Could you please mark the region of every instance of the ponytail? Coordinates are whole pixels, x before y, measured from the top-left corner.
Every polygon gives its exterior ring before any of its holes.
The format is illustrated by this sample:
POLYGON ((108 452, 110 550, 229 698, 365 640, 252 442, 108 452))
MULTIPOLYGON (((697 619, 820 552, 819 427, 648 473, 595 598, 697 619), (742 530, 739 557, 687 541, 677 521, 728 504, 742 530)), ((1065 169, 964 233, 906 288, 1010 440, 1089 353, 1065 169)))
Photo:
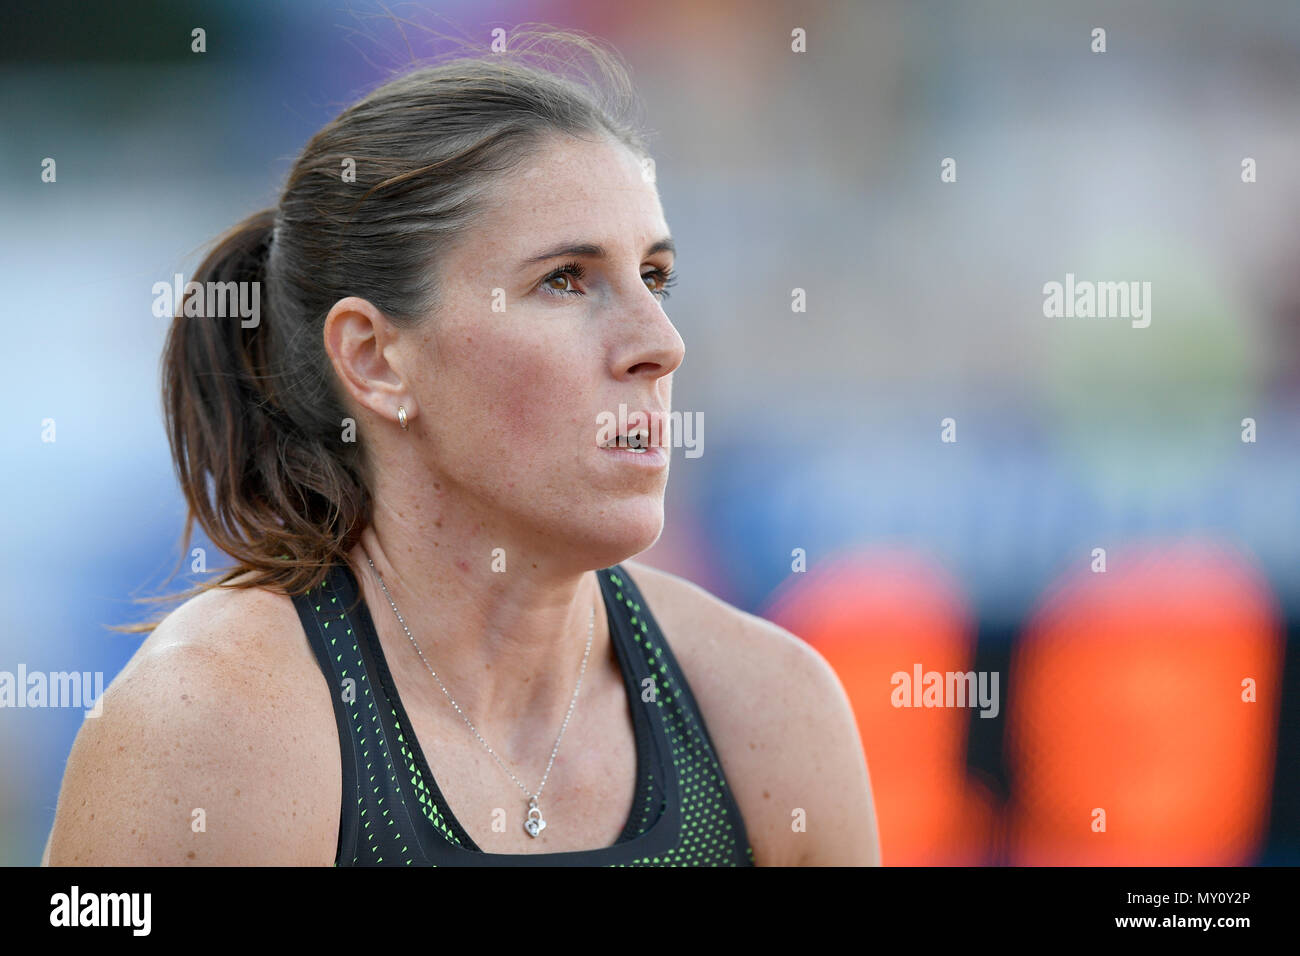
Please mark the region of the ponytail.
MULTIPOLYGON (((185 562, 196 521, 216 546, 236 560, 236 566, 217 579, 166 600, 190 597, 254 571, 234 587, 268 587, 295 595, 319 584, 331 563, 347 555, 359 534, 367 498, 357 470, 359 462, 328 424, 342 424, 343 412, 327 388, 326 408, 295 418, 291 380, 303 378, 301 370, 287 369, 274 314, 270 314, 267 264, 274 235, 276 210, 267 209, 250 216, 218 238, 194 274, 171 322, 162 357, 163 412, 175 470, 188 507, 181 543, 181 564, 185 562), (252 320, 239 309, 210 306, 252 304, 252 320)), ((153 630, 158 621, 117 628, 126 631, 153 630)))

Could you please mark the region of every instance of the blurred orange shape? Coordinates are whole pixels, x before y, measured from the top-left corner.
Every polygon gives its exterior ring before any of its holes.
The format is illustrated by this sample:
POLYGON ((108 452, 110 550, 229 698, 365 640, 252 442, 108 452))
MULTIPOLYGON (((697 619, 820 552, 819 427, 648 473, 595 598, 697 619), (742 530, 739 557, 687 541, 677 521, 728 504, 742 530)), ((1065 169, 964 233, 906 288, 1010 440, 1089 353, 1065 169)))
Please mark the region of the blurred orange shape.
POLYGON ((1010 817, 1010 863, 1022 865, 1249 865, 1259 852, 1267 826, 1285 640, 1276 603, 1265 579, 1247 560, 1226 548, 1201 541, 1111 550, 1109 570, 1096 574, 1086 568, 1063 579, 1030 621, 1015 654, 1008 683, 1007 752, 1013 784, 1010 817), (1245 679, 1254 680, 1256 702, 1243 701, 1245 679))
POLYGON ((976 865, 989 862, 995 814, 993 797, 983 785, 968 779, 965 770, 966 737, 971 716, 969 707, 894 707, 892 675, 901 671, 911 675, 917 663, 927 672, 968 671, 974 659, 974 635, 962 595, 944 570, 921 556, 907 551, 872 550, 819 562, 808 572, 795 574, 777 591, 764 615, 813 645, 835 669, 851 701, 867 759, 875 799, 883 865, 976 865))

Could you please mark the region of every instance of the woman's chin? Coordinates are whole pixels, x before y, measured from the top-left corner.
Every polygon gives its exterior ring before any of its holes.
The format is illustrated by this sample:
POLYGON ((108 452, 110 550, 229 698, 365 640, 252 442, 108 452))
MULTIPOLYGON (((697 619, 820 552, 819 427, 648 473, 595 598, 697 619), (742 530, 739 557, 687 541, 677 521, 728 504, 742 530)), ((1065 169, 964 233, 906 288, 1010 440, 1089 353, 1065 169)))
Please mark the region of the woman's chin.
POLYGON ((608 510, 589 527, 585 540, 579 546, 588 556, 586 563, 602 568, 611 566, 639 554, 654 545, 662 533, 664 524, 662 502, 656 502, 654 507, 621 508, 608 510))

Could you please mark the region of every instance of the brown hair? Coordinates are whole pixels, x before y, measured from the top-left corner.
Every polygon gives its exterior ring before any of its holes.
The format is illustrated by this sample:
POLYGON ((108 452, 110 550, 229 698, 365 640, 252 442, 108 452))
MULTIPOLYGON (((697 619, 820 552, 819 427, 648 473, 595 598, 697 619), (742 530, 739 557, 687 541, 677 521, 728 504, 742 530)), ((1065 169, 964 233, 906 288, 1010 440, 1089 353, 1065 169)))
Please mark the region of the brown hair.
MULTIPOLYGON (((236 565, 185 594, 144 600, 180 599, 218 586, 263 587, 295 595, 319 584, 331 565, 344 559, 370 520, 371 494, 364 442, 343 441, 346 406, 323 344, 323 321, 335 301, 353 295, 367 299, 397 325, 415 325, 430 316, 438 301, 437 263, 461 232, 473 223, 492 184, 555 134, 610 136, 644 157, 643 135, 623 111, 634 103, 627 70, 616 55, 581 33, 531 29, 512 35, 508 51, 460 58, 393 78, 341 114, 309 140, 287 178, 277 207, 251 215, 218 239, 192 278, 199 283, 260 282, 260 321, 247 327, 239 318, 187 317, 179 306, 168 333, 162 361, 164 415, 174 463, 188 506, 180 562, 186 558, 195 520, 236 565), (589 55, 609 90, 566 76, 552 66, 574 67, 576 55, 589 55), (350 161, 355 164, 355 183, 343 179, 350 161)), ((131 631, 151 630, 157 622, 118 628, 131 631)))

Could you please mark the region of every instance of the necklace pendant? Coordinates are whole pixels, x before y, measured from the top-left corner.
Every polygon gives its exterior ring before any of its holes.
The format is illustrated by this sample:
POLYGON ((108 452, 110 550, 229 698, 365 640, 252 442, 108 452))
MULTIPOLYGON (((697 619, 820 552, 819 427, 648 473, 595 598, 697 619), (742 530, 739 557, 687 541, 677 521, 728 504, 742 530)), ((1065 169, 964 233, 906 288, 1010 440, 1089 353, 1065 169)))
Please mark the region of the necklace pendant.
POLYGON ((528 815, 524 825, 525 830, 531 837, 536 838, 547 825, 534 798, 530 803, 530 807, 528 811, 528 815))

